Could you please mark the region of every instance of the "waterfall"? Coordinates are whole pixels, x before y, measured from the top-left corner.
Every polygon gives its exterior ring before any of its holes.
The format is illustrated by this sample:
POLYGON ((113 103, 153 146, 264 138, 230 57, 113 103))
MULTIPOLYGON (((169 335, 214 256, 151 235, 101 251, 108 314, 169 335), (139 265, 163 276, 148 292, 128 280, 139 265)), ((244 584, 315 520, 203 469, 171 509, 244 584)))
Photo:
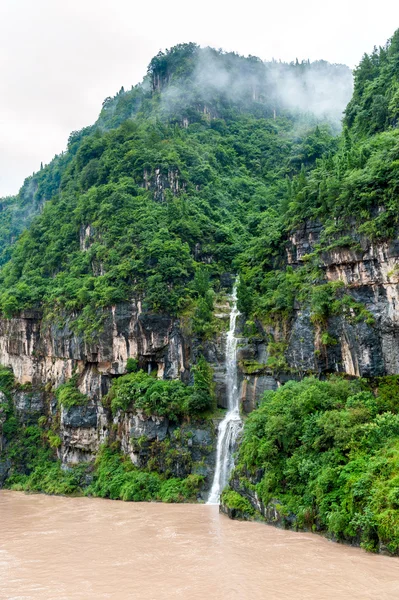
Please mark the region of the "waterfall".
POLYGON ((236 441, 242 427, 242 423, 239 412, 239 394, 237 372, 237 339, 235 336, 236 321, 239 314, 237 307, 237 282, 234 286, 232 296, 233 304, 230 316, 229 330, 227 334, 226 345, 226 378, 227 400, 227 413, 219 425, 217 446, 216 463, 214 478, 207 504, 218 504, 221 493, 228 482, 229 476, 234 466, 233 453, 235 449, 236 441))

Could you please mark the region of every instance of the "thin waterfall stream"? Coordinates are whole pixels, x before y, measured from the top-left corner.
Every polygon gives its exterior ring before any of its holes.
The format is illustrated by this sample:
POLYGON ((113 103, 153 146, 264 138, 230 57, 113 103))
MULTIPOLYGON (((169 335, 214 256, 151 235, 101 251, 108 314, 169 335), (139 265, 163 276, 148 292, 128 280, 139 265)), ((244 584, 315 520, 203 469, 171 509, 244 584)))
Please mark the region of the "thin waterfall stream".
POLYGON ((234 465, 233 455, 235 448, 237 438, 242 428, 242 423, 239 410, 239 395, 237 371, 237 339, 235 335, 236 321, 239 313, 237 306, 237 281, 233 287, 232 299, 233 303, 230 315, 229 329, 226 340, 226 378, 227 400, 227 412, 224 419, 219 423, 215 473, 212 486, 208 499, 208 504, 218 504, 219 502, 221 493, 228 482, 229 477, 234 465))

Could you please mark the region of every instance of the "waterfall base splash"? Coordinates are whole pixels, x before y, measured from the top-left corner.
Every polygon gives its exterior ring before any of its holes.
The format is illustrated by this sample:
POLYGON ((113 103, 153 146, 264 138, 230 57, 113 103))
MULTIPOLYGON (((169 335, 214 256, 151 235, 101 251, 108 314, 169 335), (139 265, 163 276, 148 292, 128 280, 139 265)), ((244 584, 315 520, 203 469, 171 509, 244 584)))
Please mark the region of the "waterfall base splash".
POLYGON ((220 496, 223 489, 227 484, 229 476, 234 466, 233 455, 237 438, 242 428, 242 423, 239 414, 235 412, 228 412, 219 426, 218 431, 217 457, 215 473, 212 487, 208 499, 207 504, 219 504, 220 496))

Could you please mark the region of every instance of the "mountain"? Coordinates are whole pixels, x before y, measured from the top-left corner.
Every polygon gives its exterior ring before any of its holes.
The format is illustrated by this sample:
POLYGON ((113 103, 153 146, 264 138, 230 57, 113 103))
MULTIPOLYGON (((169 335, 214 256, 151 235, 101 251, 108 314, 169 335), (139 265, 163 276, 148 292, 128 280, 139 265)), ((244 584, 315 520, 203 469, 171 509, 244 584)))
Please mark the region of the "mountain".
MULTIPOLYGON (((347 67, 319 61, 286 64, 183 44, 155 56, 142 83, 105 100, 96 124, 70 135, 67 151, 26 181, 18 197, 3 199, 0 214, 0 354, 2 390, 0 482, 19 488, 63 493, 80 491, 113 498, 176 501, 206 496, 214 470, 215 426, 226 403, 224 381, 224 337, 229 315, 229 294, 237 275, 240 316, 239 367, 243 411, 249 413, 236 471, 223 504, 230 514, 274 514, 269 501, 286 497, 280 481, 289 479, 286 463, 307 431, 308 409, 295 413, 295 398, 302 395, 314 412, 335 412, 328 424, 337 470, 347 464, 352 446, 339 446, 341 431, 333 417, 349 401, 346 433, 350 438, 353 412, 364 408, 361 419, 372 428, 387 410, 394 416, 390 431, 396 436, 396 390, 399 365, 397 312, 398 288, 397 270, 398 82, 398 31, 385 47, 365 56, 353 76, 347 67), (262 417, 273 418, 260 403, 266 391, 277 407, 294 405, 277 441, 270 439, 262 417), (345 377, 336 381, 285 383, 312 375, 325 379, 337 373, 345 377), (270 455, 255 452, 253 442, 276 453, 276 462, 269 466, 270 455), (371 399, 385 393, 385 401, 374 408, 371 399), (266 480, 270 471, 275 485, 266 480)), ((327 491, 315 496, 313 475, 304 469, 306 481, 292 487, 286 508, 295 527, 320 523, 320 530, 353 540, 371 524, 329 528, 327 513, 335 513, 330 503, 323 514, 319 509, 327 491), (310 519, 296 518, 303 508, 310 519)), ((392 543, 373 528, 374 539, 364 539, 364 544, 392 543)), ((360 516, 373 507, 360 503, 360 516)), ((315 460, 313 455, 304 448, 304 460, 315 460)), ((322 442, 318 441, 321 456, 328 463, 322 442)), ((295 478, 303 464, 294 464, 295 478)), ((368 450, 374 457, 377 445, 368 450)))
POLYGON ((177 315, 191 304, 195 293, 190 288, 196 269, 206 264, 211 277, 236 269, 233 261, 251 234, 251 217, 279 204, 286 187, 285 178, 298 172, 303 163, 308 169, 324 151, 336 143, 330 132, 337 127, 337 117, 350 96, 351 76, 348 68, 323 62, 294 64, 264 63, 254 57, 247 58, 200 48, 193 44, 182 44, 152 59, 144 82, 126 93, 123 89, 112 99, 107 97, 96 125, 70 135, 68 151, 27 181, 15 202, 4 203, 2 232, 0 239, 3 266, 0 276, 3 291, 0 301, 2 311, 7 317, 29 307, 61 312, 84 311, 77 319, 76 329, 88 331, 88 321, 97 321, 93 331, 98 331, 98 309, 133 298, 142 299, 149 310, 177 315), (11 251, 10 243, 18 238, 24 225, 28 228, 11 251), (340 95, 331 102, 332 90, 338 90, 340 95), (316 128, 317 120, 331 124, 316 128))
MULTIPOLYGON (((232 516, 261 517, 279 526, 319 531, 333 539, 360 545, 367 550, 397 555, 399 550, 399 516, 397 496, 399 437, 398 286, 398 200, 399 150, 398 121, 399 31, 385 46, 364 57, 355 72, 354 94, 345 112, 344 127, 336 152, 321 158, 309 174, 302 172, 292 183, 283 222, 285 227, 273 254, 261 238, 248 251, 242 267, 242 307, 260 320, 271 335, 269 366, 291 373, 289 379, 300 379, 307 373, 337 373, 324 381, 312 378, 287 383, 276 391, 266 392, 261 405, 247 420, 233 476, 223 498, 223 510, 232 516)), ((244 366, 265 373, 264 367, 254 363, 257 350, 244 366)))

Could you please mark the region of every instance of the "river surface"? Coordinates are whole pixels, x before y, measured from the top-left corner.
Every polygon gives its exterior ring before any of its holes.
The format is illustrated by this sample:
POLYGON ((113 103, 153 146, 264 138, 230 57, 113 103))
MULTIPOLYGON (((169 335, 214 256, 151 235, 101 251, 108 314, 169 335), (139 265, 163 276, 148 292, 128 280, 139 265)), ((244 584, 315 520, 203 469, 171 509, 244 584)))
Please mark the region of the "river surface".
POLYGON ((233 521, 219 514, 217 505, 170 505, 150 503, 127 503, 97 499, 55 497, 0 491, 0 598, 10 600, 132 600, 224 600, 371 599, 376 600, 399 599, 399 559, 367 554, 362 550, 332 543, 315 535, 283 531, 263 524, 233 521))

